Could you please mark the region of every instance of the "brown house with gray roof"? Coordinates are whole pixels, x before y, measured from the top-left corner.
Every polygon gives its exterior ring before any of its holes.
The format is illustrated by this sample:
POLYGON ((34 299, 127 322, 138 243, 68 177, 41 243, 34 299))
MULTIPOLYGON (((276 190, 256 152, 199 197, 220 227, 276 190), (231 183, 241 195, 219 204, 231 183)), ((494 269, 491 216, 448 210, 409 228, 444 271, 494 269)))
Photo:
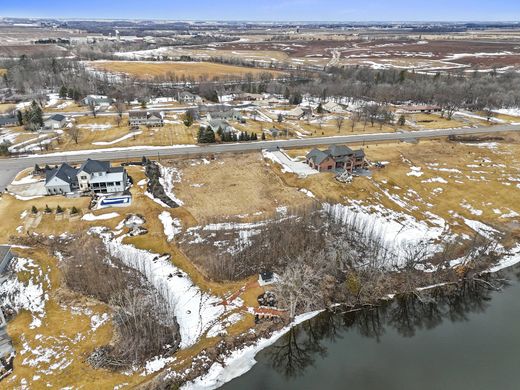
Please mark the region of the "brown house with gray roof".
POLYGON ((351 172, 357 169, 365 168, 367 164, 364 151, 362 149, 354 150, 342 145, 334 145, 325 150, 313 149, 307 154, 306 159, 307 164, 313 168, 319 171, 345 170, 351 172))

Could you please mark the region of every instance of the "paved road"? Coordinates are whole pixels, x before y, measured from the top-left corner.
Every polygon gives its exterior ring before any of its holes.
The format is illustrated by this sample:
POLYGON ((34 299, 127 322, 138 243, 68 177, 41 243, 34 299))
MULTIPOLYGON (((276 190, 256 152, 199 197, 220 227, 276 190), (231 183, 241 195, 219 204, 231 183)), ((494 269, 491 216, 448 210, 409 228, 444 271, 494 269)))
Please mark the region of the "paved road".
POLYGON ((409 132, 381 133, 338 136, 269 141, 226 144, 217 144, 201 146, 179 146, 118 148, 61 153, 54 153, 43 155, 36 155, 0 160, 0 190, 4 189, 12 180, 16 172, 34 165, 57 164, 64 162, 74 163, 82 161, 88 157, 93 159, 112 160, 138 159, 144 156, 154 158, 182 156, 194 156, 218 153, 236 153, 273 148, 305 147, 336 144, 360 144, 365 142, 370 143, 386 141, 403 141, 415 139, 433 138, 454 135, 461 135, 520 131, 520 125, 498 125, 500 126, 469 128, 433 130, 424 130, 409 132))

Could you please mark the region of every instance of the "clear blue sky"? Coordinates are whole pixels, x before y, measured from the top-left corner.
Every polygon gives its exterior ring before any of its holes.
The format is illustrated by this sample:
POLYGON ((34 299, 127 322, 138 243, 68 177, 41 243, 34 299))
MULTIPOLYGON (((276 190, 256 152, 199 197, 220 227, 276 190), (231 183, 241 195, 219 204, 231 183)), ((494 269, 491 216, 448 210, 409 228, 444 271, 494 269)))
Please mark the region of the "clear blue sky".
POLYGON ((204 20, 324 21, 478 21, 511 21, 520 20, 520 0, 432 0, 428 1, 414 0, 85 0, 0 0, 0 16, 60 18, 139 19, 204 20))

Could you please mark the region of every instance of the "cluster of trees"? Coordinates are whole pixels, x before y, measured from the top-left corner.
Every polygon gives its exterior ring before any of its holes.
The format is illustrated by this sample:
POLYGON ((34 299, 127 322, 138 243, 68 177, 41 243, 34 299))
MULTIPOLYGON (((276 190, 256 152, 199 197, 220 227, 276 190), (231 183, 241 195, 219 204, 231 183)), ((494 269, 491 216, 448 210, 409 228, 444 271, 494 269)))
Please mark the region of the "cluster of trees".
POLYGON ((209 127, 203 127, 202 125, 199 129, 197 136, 197 142, 200 143, 215 143, 216 139, 214 131, 209 127))
MULTIPOLYGON (((195 245, 187 244, 183 248, 196 263, 207 271, 208 275, 217 280, 239 280, 264 270, 275 271, 280 277, 274 288, 279 305, 289 310, 290 317, 304 311, 319 309, 336 302, 342 302, 354 305, 372 303, 379 298, 396 291, 412 291, 417 287, 458 280, 460 274, 456 273, 448 266, 449 261, 462 256, 464 260, 461 269, 467 276, 480 271, 496 259, 496 240, 477 235, 468 243, 446 243, 442 251, 436 255, 435 263, 441 264, 435 272, 427 273, 416 270, 416 266, 431 261, 431 249, 427 241, 391 246, 377 228, 357 218, 355 213, 338 217, 333 210, 325 211, 317 206, 293 211, 289 215, 259 227, 260 233, 248 238, 248 242, 232 253, 210 248, 212 238, 204 236, 204 243, 195 245)), ((238 239, 242 236, 238 227, 233 234, 238 239)), ((213 239, 221 240, 218 235, 213 239)))
POLYGON ((23 124, 26 130, 34 131, 43 127, 43 111, 40 105, 33 100, 30 106, 22 114, 19 110, 17 114, 18 116, 19 124, 21 125, 23 124))
MULTIPOLYGON (((224 132, 222 128, 219 127, 217 131, 221 142, 234 142, 253 141, 257 141, 258 137, 257 133, 253 132, 250 133, 246 131, 243 131, 237 134, 236 132, 224 132)), ((198 133, 197 138, 198 143, 215 143, 216 139, 215 132, 209 127, 200 126, 198 133)), ((262 134, 262 140, 265 140, 265 135, 262 134)))
POLYGON ((81 235, 64 242, 54 243, 64 255, 64 260, 60 264, 66 286, 74 292, 96 299, 111 306, 114 311, 114 324, 118 337, 109 345, 96 349, 88 358, 89 363, 97 368, 120 369, 142 364, 154 356, 174 353, 178 349, 180 342, 179 327, 169 302, 143 278, 139 271, 125 266, 120 259, 108 253, 101 240, 88 235, 81 235))

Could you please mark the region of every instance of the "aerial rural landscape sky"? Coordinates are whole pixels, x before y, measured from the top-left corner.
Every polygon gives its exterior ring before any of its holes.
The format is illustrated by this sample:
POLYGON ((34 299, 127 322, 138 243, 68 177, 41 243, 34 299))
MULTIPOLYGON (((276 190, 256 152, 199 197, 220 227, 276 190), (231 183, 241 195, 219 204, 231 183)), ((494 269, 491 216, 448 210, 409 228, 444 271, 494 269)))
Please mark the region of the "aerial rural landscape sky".
POLYGON ((386 0, 351 1, 337 0, 266 0, 259 2, 254 2, 239 0, 225 0, 216 2, 212 0, 178 1, 151 0, 147 1, 135 0, 116 0, 112 1, 100 0, 78 1, 73 2, 62 0, 50 1, 28 0, 23 2, 3 2, 0 16, 21 17, 88 18, 134 18, 208 20, 273 20, 296 21, 420 21, 424 20, 449 21, 511 21, 520 19, 520 3, 516 0, 497 0, 493 1, 483 0, 461 0, 457 1, 445 0, 430 2, 427 7, 419 6, 417 1, 409 0, 398 0, 391 2, 391 8, 386 0))

